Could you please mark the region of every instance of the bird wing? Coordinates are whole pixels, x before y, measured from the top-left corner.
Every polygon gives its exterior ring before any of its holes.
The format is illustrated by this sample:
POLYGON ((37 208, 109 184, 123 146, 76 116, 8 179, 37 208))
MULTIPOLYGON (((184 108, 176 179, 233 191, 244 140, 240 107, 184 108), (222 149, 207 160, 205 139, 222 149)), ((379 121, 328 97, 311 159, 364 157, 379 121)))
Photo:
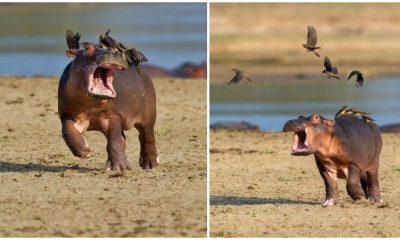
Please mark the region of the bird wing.
POLYGON ((364 80, 362 74, 360 74, 362 73, 358 74, 356 83, 356 87, 362 87, 363 85, 364 80))
POLYGON ((120 47, 124 50, 127 50, 129 48, 127 46, 120 42, 119 43, 120 47))
POLYGON ((241 73, 240 77, 243 79, 245 79, 250 82, 252 82, 252 78, 251 80, 248 75, 246 74, 248 73, 242 72, 241 73))
POLYGON ((324 59, 324 64, 326 71, 331 72, 332 72, 332 66, 330 61, 328 57, 326 55, 324 59))
POLYGON ((338 74, 338 69, 335 67, 332 68, 332 73, 334 74, 338 74))
POLYGON ((339 111, 335 114, 335 118, 339 116, 345 112, 343 111, 347 109, 347 107, 345 104, 344 107, 343 105, 341 109, 339 109, 339 111))
POLYGON ((306 45, 310 47, 315 47, 317 43, 317 33, 315 28, 311 26, 308 26, 307 42, 306 45))
POLYGON ((236 74, 228 84, 230 84, 230 85, 239 83, 241 80, 239 76, 239 74, 236 74))
POLYGON ((347 80, 347 81, 351 79, 354 75, 360 75, 361 73, 361 72, 357 70, 353 70, 350 74, 347 80))
POLYGON ((67 28, 66 35, 66 39, 67 45, 69 49, 75 49, 75 50, 79 49, 79 41, 81 37, 81 35, 77 32, 75 35, 74 32, 72 30, 68 29, 67 28))
POLYGON ((368 116, 362 115, 362 117, 364 120, 368 120, 373 122, 376 121, 372 118, 368 116))

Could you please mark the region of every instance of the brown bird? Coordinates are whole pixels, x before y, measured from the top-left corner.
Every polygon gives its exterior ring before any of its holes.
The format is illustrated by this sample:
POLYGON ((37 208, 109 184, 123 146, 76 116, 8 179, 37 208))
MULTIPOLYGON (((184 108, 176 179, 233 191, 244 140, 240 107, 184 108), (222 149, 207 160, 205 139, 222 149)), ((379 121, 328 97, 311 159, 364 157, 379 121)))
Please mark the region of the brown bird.
POLYGON ((335 118, 341 115, 345 115, 344 114, 347 110, 347 106, 345 105, 340 109, 339 110, 335 115, 335 118))
POLYGON ((308 26, 307 42, 306 44, 302 44, 305 49, 306 47, 307 51, 308 52, 312 52, 318 57, 320 57, 320 55, 314 50, 319 49, 322 47, 317 47, 317 33, 315 28, 311 26, 308 26))
POLYGON ((362 119, 368 123, 375 123, 375 120, 368 116, 364 115, 360 116, 362 117, 362 119))
POLYGON ((68 29, 67 28, 66 35, 66 39, 67 45, 69 49, 78 50, 79 48, 79 43, 81 36, 78 31, 75 35, 74 32, 72 30, 68 29))
POLYGON ((133 48, 126 50, 123 54, 124 58, 128 61, 129 65, 135 65, 137 72, 138 70, 139 75, 141 75, 140 67, 140 63, 149 61, 148 60, 147 57, 145 57, 143 53, 142 53, 138 50, 134 48, 133 48))
POLYGON ((347 106, 344 106, 336 113, 335 118, 339 116, 348 115, 356 117, 360 117, 365 121, 368 123, 373 123, 376 121, 367 115, 370 115, 370 113, 365 112, 357 110, 358 109, 352 108, 347 108, 347 106))
POLYGON ((328 76, 328 80, 330 78, 337 78, 335 79, 340 80, 340 78, 335 74, 338 74, 338 70, 335 66, 334 68, 331 63, 329 58, 326 55, 324 61, 325 70, 322 71, 322 73, 324 73, 328 76))
POLYGON ((110 29, 106 31, 104 36, 101 34, 98 35, 100 42, 100 46, 103 48, 110 48, 114 50, 115 51, 122 53, 127 49, 126 46, 117 41, 109 35, 111 29, 110 29))
POLYGON ((364 82, 363 74, 359 71, 357 70, 353 70, 350 74, 347 80, 346 81, 350 80, 354 75, 357 75, 356 83, 355 86, 358 87, 362 87, 364 82))
POLYGON ((248 76, 246 72, 240 70, 235 68, 234 68, 230 70, 232 70, 232 71, 236 73, 236 74, 233 78, 228 84, 230 85, 234 84, 238 84, 240 82, 245 79, 249 81, 250 82, 252 81, 248 76))

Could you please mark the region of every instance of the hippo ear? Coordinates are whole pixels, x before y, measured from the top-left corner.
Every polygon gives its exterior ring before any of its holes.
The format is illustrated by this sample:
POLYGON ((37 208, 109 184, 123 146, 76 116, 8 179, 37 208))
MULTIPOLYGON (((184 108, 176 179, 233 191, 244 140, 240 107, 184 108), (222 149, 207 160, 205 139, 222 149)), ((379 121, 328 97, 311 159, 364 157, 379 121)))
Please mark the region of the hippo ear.
POLYGON ((324 124, 329 127, 333 127, 335 124, 335 120, 333 119, 323 119, 324 124))

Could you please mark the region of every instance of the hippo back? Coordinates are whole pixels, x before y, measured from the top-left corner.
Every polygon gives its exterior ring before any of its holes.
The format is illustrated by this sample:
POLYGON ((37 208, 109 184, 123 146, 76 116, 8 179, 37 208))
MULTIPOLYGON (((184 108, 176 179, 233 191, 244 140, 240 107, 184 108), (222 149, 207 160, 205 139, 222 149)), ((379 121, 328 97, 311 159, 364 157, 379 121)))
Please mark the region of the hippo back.
POLYGON ((375 156, 379 156, 382 146, 382 140, 379 128, 376 124, 372 123, 368 123, 362 119, 352 116, 342 116, 335 118, 336 123, 335 126, 335 132, 336 136, 343 140, 346 146, 350 151, 355 153, 359 156, 365 152, 371 159, 375 156))

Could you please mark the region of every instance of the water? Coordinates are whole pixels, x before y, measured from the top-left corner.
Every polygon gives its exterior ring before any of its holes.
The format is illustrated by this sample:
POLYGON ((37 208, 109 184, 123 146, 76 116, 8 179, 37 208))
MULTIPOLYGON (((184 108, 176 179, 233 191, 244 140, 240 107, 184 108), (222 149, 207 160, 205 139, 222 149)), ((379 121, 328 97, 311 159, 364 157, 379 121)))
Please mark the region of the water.
POLYGON ((400 122, 400 77, 386 77, 381 79, 377 79, 373 81, 367 81, 362 88, 357 88, 352 85, 334 81, 317 83, 291 84, 243 84, 234 86, 222 85, 212 85, 210 88, 210 124, 222 121, 244 121, 258 125, 263 131, 281 131, 284 124, 289 119, 296 118, 300 115, 309 115, 313 113, 317 113, 329 118, 333 118, 335 113, 344 105, 351 107, 355 107, 360 110, 370 112, 378 125, 400 122))
POLYGON ((67 28, 80 32, 82 36, 81 40, 86 41, 98 42, 97 33, 103 33, 110 28, 112 36, 126 45, 140 49, 148 58, 150 63, 169 69, 174 68, 186 61, 198 63, 207 59, 207 4, 203 3, 71 3, 64 4, 58 3, 45 4, 41 3, 19 3, 17 4, 0 4, 0 66, 0 75, 60 75, 66 65, 70 60, 64 54, 66 49, 65 32, 67 28))

